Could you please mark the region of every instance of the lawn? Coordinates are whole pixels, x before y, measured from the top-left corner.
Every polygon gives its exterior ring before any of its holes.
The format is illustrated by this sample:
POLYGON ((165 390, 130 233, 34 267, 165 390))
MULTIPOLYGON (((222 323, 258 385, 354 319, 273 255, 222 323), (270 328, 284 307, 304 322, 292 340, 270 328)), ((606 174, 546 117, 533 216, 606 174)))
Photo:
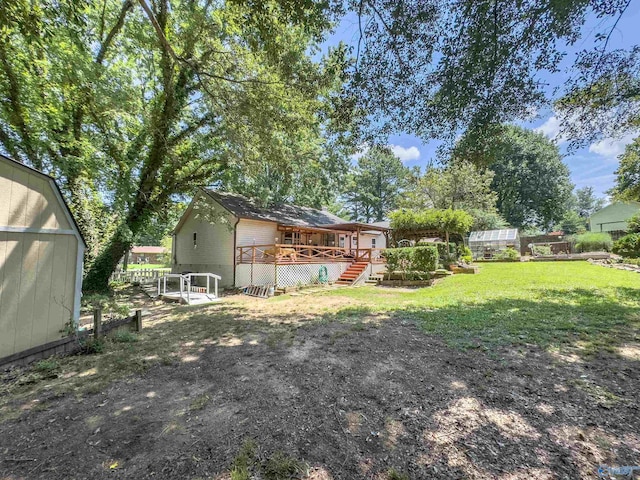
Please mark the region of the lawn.
POLYGON ((267 300, 235 295, 211 306, 177 307, 151 302, 139 293, 131 300, 145 309, 144 330, 140 335, 116 334, 105 343, 103 353, 43 361, 26 370, 5 372, 0 383, 0 478, 111 478, 320 479, 495 478, 508 479, 595 478, 598 465, 640 465, 639 340, 640 275, 581 262, 482 264, 480 274, 451 276, 424 290, 374 287, 317 289, 314 293, 287 295, 267 300))

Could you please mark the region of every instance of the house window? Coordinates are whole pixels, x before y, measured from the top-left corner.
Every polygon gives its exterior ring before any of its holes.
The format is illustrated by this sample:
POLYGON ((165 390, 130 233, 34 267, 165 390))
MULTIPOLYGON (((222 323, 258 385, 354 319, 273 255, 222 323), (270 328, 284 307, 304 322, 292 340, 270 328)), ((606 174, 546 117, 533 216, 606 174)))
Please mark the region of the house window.
POLYGON ((339 246, 340 248, 344 248, 345 246, 345 237, 341 235, 339 237, 339 246))
POLYGON ((195 231, 193 234, 193 247, 196 248, 197 246, 197 234, 195 231))
POLYGON ((371 241, 371 248, 376 248, 376 238, 372 238, 371 241))
POLYGON ((352 244, 353 246, 357 246, 357 236, 352 236, 352 244))
POLYGON ((284 244, 300 244, 300 232, 285 232, 284 237, 284 244))

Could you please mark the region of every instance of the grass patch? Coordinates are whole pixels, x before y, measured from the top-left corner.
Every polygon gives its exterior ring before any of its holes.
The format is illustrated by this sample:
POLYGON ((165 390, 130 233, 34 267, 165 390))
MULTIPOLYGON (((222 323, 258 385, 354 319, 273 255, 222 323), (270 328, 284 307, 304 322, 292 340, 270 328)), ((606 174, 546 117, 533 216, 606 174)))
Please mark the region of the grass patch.
POLYGON ((111 336, 114 342, 121 343, 133 343, 138 341, 138 336, 134 333, 128 330, 118 329, 111 336))
POLYGON ((191 411, 196 411, 203 410, 210 401, 210 396, 206 394, 202 394, 198 396, 191 402, 189 409, 191 411))
POLYGON ((57 358, 52 357, 47 359, 41 360, 36 363, 33 369, 37 372, 45 374, 53 373, 60 368, 60 364, 57 358))
POLYGON ((393 468, 392 468, 387 471, 387 479, 390 480, 409 480, 409 476, 407 474, 403 474, 399 472, 393 468))
POLYGON ((640 305, 640 291, 636 273, 607 269, 584 262, 549 263, 537 262, 483 264, 479 275, 456 275, 440 281, 433 287, 409 291, 371 287, 338 290, 330 294, 366 303, 373 313, 385 313, 417 321, 425 332, 441 336, 451 345, 461 348, 477 348, 489 350, 498 345, 513 345, 534 344, 545 347, 570 344, 579 345, 582 353, 587 354, 610 349, 626 341, 638 341, 637 330, 640 325, 640 316, 636 313, 640 305))

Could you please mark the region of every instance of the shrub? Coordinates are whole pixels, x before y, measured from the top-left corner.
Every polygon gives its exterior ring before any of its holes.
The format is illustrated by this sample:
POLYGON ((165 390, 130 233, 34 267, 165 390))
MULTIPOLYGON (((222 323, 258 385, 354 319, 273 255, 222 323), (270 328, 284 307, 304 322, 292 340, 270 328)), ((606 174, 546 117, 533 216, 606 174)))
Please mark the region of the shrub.
POLYGON ((437 268, 439 254, 438 249, 430 246, 425 246, 423 247, 414 247, 414 251, 412 259, 411 268, 412 271, 423 272, 428 272, 433 271, 437 268))
POLYGON ((628 229, 629 233, 640 233, 640 212, 639 212, 635 214, 628 220, 628 229))
POLYGON ((507 248, 506 250, 500 251, 495 254, 494 254, 493 258, 497 260, 517 261, 520 259, 520 255, 515 249, 511 248, 507 248))
POLYGON ((458 257, 457 245, 453 242, 449 242, 448 247, 446 242, 417 242, 415 246, 417 247, 428 246, 436 246, 440 260, 451 258, 452 260, 458 257))
POLYGON ((550 246, 546 245, 534 245, 532 248, 534 254, 537 255, 548 256, 552 255, 552 251, 550 246))
POLYGON ((598 251, 611 251, 613 241, 608 233, 588 232, 575 237, 576 243, 575 247, 576 251, 580 253, 598 251))
POLYGON ((429 246, 407 247, 386 249, 383 254, 387 262, 387 270, 390 272, 400 272, 404 274, 409 272, 426 273, 433 271, 437 268, 439 258, 438 247, 431 245, 429 246))
POLYGON ((635 258, 640 257, 640 233, 631 233, 621 238, 613 244, 612 250, 614 254, 615 253, 624 257, 635 258))
POLYGON ((640 258, 624 258, 622 261, 622 263, 633 265, 640 266, 640 258))
POLYGON ((470 248, 466 246, 462 246, 459 250, 459 252, 458 256, 463 262, 467 263, 471 263, 473 259, 473 257, 472 252, 470 248))

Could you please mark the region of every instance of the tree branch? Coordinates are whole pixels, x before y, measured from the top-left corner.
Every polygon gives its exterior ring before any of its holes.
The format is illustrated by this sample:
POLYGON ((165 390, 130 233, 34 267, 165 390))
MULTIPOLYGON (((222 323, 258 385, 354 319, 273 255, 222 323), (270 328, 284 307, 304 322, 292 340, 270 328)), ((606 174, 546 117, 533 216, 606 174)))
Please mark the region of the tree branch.
POLYGON ((129 0, 125 0, 122 5, 120 13, 116 22, 107 35, 107 36, 102 44, 98 53, 95 60, 96 64, 102 65, 106 53, 114 38, 124 25, 125 18, 127 14, 133 7, 133 3, 129 0))

